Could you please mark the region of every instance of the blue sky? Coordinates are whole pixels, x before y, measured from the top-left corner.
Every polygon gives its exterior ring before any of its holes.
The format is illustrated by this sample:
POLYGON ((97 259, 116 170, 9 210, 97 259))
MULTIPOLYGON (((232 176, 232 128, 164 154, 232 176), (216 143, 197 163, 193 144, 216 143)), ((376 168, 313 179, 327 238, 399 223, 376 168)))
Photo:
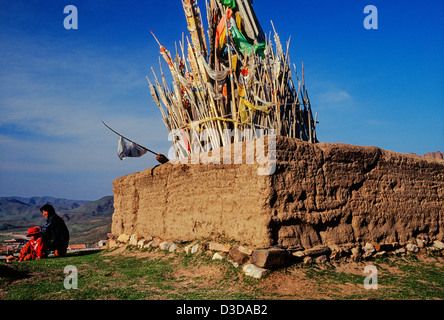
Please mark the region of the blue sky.
MULTIPOLYGON (((112 180, 120 176, 143 170, 156 164, 154 157, 148 154, 140 158, 119 160, 117 156, 117 137, 101 124, 103 120, 126 136, 151 149, 167 154, 170 144, 158 109, 150 96, 145 76, 151 76, 150 66, 158 70, 158 46, 149 32, 150 28, 166 48, 174 52, 174 45, 187 31, 181 1, 101 1, 0 0, 0 146, 2 153, 0 160, 0 196, 49 196, 91 200, 112 194, 112 180), (62 12, 66 5, 75 5, 78 10, 78 30, 66 30, 62 24, 67 15, 62 12)), ((299 70, 303 60, 305 69, 306 83, 314 112, 318 112, 318 139, 323 142, 338 142, 359 145, 371 145, 398 152, 419 154, 444 149, 444 4, 442 0, 410 1, 382 0, 318 0, 268 1, 254 0, 254 7, 263 29, 268 35, 272 21, 284 44, 291 35, 290 58, 299 70), (364 7, 371 4, 378 8, 378 30, 366 30, 363 25, 364 7)), ((204 13, 205 1, 201 0, 199 4, 204 13)))

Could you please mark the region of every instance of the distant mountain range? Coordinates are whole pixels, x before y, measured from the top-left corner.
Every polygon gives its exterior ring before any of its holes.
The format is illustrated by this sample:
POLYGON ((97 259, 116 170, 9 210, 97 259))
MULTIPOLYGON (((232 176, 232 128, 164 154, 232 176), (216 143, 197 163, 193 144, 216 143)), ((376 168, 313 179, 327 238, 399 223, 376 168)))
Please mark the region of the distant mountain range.
POLYGON ((50 197, 46 196, 43 197, 32 197, 28 198, 20 197, 0 197, 0 238, 5 238, 9 234, 24 234, 29 227, 36 226, 40 226, 44 224, 45 220, 40 211, 40 207, 47 203, 52 205, 56 211, 65 221, 70 231, 70 244, 84 243, 91 244, 106 238, 106 234, 110 232, 111 220, 114 209, 113 206, 113 196, 106 196, 95 201, 75 200, 50 197))
POLYGON ((430 152, 423 155, 423 157, 427 157, 437 159, 444 159, 444 154, 442 152, 438 151, 434 152, 430 152))
POLYGON ((0 218, 4 215, 17 214, 25 214, 34 213, 36 209, 38 214, 40 214, 39 208, 45 204, 49 204, 53 205, 56 211, 65 211, 77 208, 91 201, 65 199, 46 196, 42 197, 32 197, 28 198, 20 197, 0 197, 0 218))

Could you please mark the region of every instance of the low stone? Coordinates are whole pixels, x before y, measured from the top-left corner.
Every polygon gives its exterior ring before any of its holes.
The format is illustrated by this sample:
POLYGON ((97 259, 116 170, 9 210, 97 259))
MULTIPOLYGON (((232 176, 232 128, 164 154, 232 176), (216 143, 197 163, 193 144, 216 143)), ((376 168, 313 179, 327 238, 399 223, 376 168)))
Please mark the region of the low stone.
POLYGON ((185 246, 183 250, 184 250, 186 254, 187 254, 191 253, 191 249, 194 244, 189 244, 185 246))
POLYGON ((152 247, 157 247, 161 244, 160 243, 164 242, 161 238, 157 237, 155 237, 152 241, 150 245, 152 247))
POLYGON ((396 252, 394 253, 398 254, 402 254, 406 253, 406 249, 404 248, 400 248, 394 251, 396 252))
POLYGON ((315 262, 319 264, 323 264, 327 263, 328 259, 326 255, 321 255, 315 258, 315 262))
POLYGON ((172 244, 166 241, 163 241, 165 242, 161 242, 159 245, 159 248, 162 250, 168 250, 171 245, 172 244))
POLYGON ((342 251, 338 245, 332 245, 334 246, 330 246, 330 255, 329 259, 332 260, 338 260, 342 255, 342 251))
POLYGON ((304 251, 305 255, 310 256, 314 256, 330 254, 330 248, 325 246, 320 246, 322 247, 316 247, 308 249, 307 249, 304 251))
POLYGON ((107 245, 108 249, 112 249, 116 247, 117 245, 117 243, 115 239, 110 239, 107 241, 107 245))
POLYGON ((298 251, 302 251, 306 249, 303 246, 299 245, 292 245, 288 247, 287 246, 286 250, 292 253, 298 251))
POLYGON ((218 252, 214 253, 214 254, 212 258, 212 260, 223 260, 224 257, 218 252))
POLYGON ((137 242, 137 245, 141 250, 147 242, 146 240, 142 239, 141 239, 137 242))
POLYGON ((121 234, 117 239, 118 242, 123 243, 127 243, 129 240, 130 236, 126 234, 121 234))
POLYGON ((264 268, 276 268, 286 266, 290 261, 290 255, 286 250, 277 248, 271 248, 269 249, 264 249, 254 250, 251 259, 251 263, 259 267, 264 268))
POLYGON ((367 242, 364 246, 363 249, 364 251, 368 251, 372 252, 376 251, 374 245, 371 243, 367 242))
POLYGON ((199 244, 197 243, 194 243, 190 244, 184 247, 184 251, 188 254, 192 254, 196 253, 199 249, 199 244))
POLYGON ((138 246, 137 245, 138 242, 141 238, 142 237, 136 234, 132 234, 130 237, 129 242, 130 245, 138 246))
POLYGON ((419 252, 419 247, 417 245, 413 244, 410 244, 410 243, 406 245, 406 247, 407 251, 415 253, 419 252))
POLYGON ((170 252, 175 252, 178 248, 178 247, 175 243, 171 243, 173 244, 170 244, 170 246, 168 250, 170 252))
POLYGON ((338 260, 343 257, 347 255, 346 254, 343 250, 332 250, 332 254, 331 252, 329 259, 332 260, 338 260))
POLYGON ((292 255, 297 258, 301 258, 305 257, 305 255, 304 251, 295 251, 297 252, 293 252, 292 255))
POLYGON ((352 247, 353 249, 353 244, 343 244, 341 245, 334 245, 330 247, 331 251, 331 253, 329 259, 330 260, 338 260, 344 257, 350 256, 352 254, 351 251, 352 247))
POLYGON ((374 255, 380 257, 380 256, 384 256, 388 253, 385 251, 379 251, 374 255))
POLYGON ((239 264, 244 264, 249 258, 250 257, 246 254, 240 251, 238 248, 232 247, 229 251, 229 255, 233 260, 233 261, 238 263, 239 264))
POLYGON ((191 251, 189 251, 193 254, 199 251, 200 246, 199 244, 195 244, 191 247, 191 251))
POLYGON ((268 274, 269 270, 261 268, 253 264, 246 264, 242 269, 245 274, 254 278, 259 279, 268 274))
POLYGON ((216 251, 229 252, 229 251, 231 247, 232 246, 228 245, 217 243, 212 242, 210 243, 209 244, 209 250, 216 251))
POLYGON ((304 265, 305 264, 309 264, 313 263, 313 258, 310 256, 305 256, 303 260, 304 265))
POLYGON ((434 247, 440 250, 443 250, 444 248, 444 243, 438 240, 435 240, 433 244, 434 247))
POLYGON ((237 248, 240 252, 248 255, 251 256, 254 250, 243 246, 238 246, 237 248))
POLYGON ((425 248, 425 244, 426 244, 424 240, 420 239, 416 239, 417 246, 420 248, 425 248))
POLYGON ((370 243, 366 243, 364 247, 362 249, 363 251, 362 258, 367 258, 372 256, 375 251, 376 251, 374 245, 370 243))

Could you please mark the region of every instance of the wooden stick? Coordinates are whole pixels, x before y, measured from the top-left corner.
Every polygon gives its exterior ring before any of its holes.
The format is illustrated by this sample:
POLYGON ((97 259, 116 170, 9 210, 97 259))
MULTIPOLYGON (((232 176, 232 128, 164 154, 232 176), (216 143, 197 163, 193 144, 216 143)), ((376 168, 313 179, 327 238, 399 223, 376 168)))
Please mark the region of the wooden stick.
POLYGON ((137 143, 125 137, 110 127, 103 121, 101 122, 110 130, 124 139, 130 141, 128 142, 134 143, 141 147, 143 149, 154 154, 155 155, 159 155, 159 154, 145 147, 144 147, 137 143))

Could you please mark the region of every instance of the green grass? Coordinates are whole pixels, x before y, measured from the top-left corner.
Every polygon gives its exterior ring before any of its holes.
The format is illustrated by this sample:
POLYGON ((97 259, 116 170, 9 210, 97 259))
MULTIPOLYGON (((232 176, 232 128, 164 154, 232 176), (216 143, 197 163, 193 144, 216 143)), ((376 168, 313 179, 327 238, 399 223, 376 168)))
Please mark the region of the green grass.
POLYGON ((443 260, 439 257, 428 257, 427 262, 411 256, 404 258, 383 258, 355 264, 353 272, 339 268, 339 264, 335 263, 322 266, 297 264, 288 268, 275 271, 268 276, 260 280, 245 276, 240 268, 235 268, 228 260, 213 261, 208 253, 186 254, 184 252, 170 253, 152 249, 139 251, 133 247, 128 247, 117 252, 106 251, 71 254, 62 258, 51 258, 35 261, 0 263, 0 299, 13 300, 86 300, 107 299, 130 300, 148 299, 152 300, 161 299, 173 300, 218 299, 355 299, 444 299, 444 279, 443 260), (366 264, 374 264, 378 270, 378 290, 364 290, 363 283, 365 275, 362 271, 366 264), (65 275, 64 268, 68 265, 76 266, 78 273, 78 289, 65 289, 64 284, 65 275))
POLYGON ((316 283, 320 292, 324 291, 330 293, 331 298, 348 299, 394 299, 398 300, 411 299, 444 299, 444 276, 443 259, 436 257, 429 257, 429 262, 423 262, 411 255, 405 257, 372 259, 359 264, 362 271, 366 265, 373 265, 377 267, 378 283, 378 289, 365 289, 363 283, 364 278, 370 274, 358 273, 337 272, 331 264, 325 267, 313 266, 308 267, 304 266, 306 275, 316 283), (342 291, 337 289, 348 285, 349 289, 342 291))

